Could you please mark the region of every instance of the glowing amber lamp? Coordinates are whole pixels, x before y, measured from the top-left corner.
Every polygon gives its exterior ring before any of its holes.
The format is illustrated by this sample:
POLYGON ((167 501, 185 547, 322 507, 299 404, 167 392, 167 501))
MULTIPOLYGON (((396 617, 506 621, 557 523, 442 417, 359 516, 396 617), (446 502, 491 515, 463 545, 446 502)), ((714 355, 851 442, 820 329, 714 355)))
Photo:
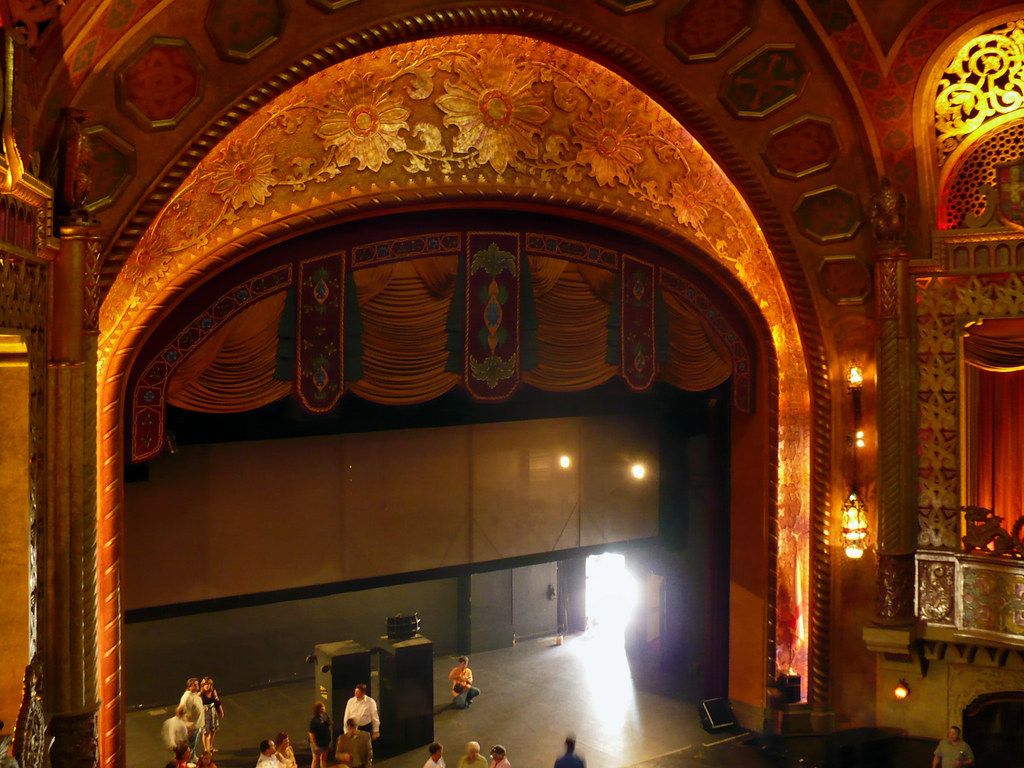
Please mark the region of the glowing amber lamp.
POLYGON ((852 559, 857 559, 862 556, 867 546, 868 534, 868 529, 866 517, 866 508, 863 500, 858 491, 854 487, 849 493, 844 504, 842 512, 842 537, 845 554, 852 559))

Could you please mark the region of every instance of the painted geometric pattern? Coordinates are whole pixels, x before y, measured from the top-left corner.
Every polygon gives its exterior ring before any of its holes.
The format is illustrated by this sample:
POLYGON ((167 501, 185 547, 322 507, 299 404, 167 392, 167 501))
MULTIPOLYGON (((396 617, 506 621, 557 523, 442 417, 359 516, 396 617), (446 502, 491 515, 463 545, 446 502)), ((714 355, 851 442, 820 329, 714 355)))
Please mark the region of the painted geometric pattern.
POLYGON ((689 0, 673 15, 669 17, 666 34, 666 46, 686 61, 715 60, 747 34, 752 27, 758 0, 689 0))
POLYGON ((1024 574, 1012 571, 964 567, 963 572, 963 628, 1024 636, 1024 574))
POLYGON ((93 211, 111 204, 117 197, 134 174, 135 149, 105 126, 95 126, 85 130, 91 139, 92 151, 92 163, 90 171, 91 189, 86 205, 87 210, 93 211))
POLYGON ((555 256, 614 270, 618 270, 620 261, 620 253, 596 245, 550 235, 533 233, 527 233, 525 237, 526 251, 533 254, 555 256))
POLYGON ((399 260, 423 256, 456 254, 461 252, 462 237, 460 233, 438 233, 381 241, 359 245, 352 249, 352 267, 357 268, 374 266, 399 260))
POLYGON ((820 117, 806 115, 791 124, 772 130, 761 153, 773 174, 786 178, 797 179, 829 169, 838 157, 840 147, 831 121, 820 117))
POLYGON ((1024 317, 1024 282, 1017 274, 1012 275, 920 278, 916 281, 918 333, 917 342, 919 381, 918 419, 919 469, 919 546, 960 550, 960 406, 957 329, 967 320, 980 317, 1024 317))
POLYGON ((220 56, 230 61, 247 62, 280 38, 284 29, 284 13, 280 0, 212 0, 208 8, 206 18, 206 29, 220 56))
POLYGON ((791 46, 771 46, 765 46, 749 58, 730 70, 723 81, 720 97, 723 102, 738 118, 758 118, 766 116, 799 96, 808 78, 809 71, 791 46))
POLYGON ((154 38, 144 50, 129 61, 118 75, 119 101, 130 116, 144 128, 172 128, 201 99, 203 84, 202 68, 196 55, 186 41, 154 38))
POLYGON ((819 243, 827 243, 851 239, 859 229, 861 222, 859 200, 853 192, 833 186, 803 194, 794 207, 794 218, 803 233, 809 238, 819 243))
POLYGON ((257 300, 290 284, 292 271, 291 265, 285 265, 253 278, 225 293, 183 329, 148 365, 139 380, 131 399, 132 415, 132 437, 131 460, 135 462, 147 460, 160 452, 164 441, 164 416, 167 382, 174 371, 196 347, 241 310, 257 300))

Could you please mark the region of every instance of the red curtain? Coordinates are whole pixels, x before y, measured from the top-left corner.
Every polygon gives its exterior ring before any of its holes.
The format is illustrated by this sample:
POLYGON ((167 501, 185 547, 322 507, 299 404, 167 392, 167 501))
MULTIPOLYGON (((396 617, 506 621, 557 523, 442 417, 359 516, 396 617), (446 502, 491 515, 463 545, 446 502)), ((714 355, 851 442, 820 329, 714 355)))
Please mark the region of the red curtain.
POLYGON ((1008 530, 1024 511, 1024 371, 1000 372, 979 370, 977 385, 978 418, 977 439, 977 493, 978 505, 992 510, 1004 519, 1004 524, 1008 530))
POLYGON ((1007 531, 1024 513, 1024 319, 987 319, 970 326, 964 336, 964 359, 968 366, 965 379, 964 406, 968 409, 966 482, 974 487, 971 501, 1003 518, 1007 531))

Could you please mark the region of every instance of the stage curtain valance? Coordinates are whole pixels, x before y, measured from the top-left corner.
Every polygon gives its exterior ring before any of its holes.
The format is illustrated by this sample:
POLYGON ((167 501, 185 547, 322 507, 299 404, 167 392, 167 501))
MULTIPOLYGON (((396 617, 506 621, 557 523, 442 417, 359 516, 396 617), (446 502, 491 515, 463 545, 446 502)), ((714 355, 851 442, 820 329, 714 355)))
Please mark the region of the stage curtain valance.
MULTIPOLYGON (((361 379, 347 382, 349 391, 378 403, 407 404, 429 401, 460 383, 459 374, 445 369, 448 357, 446 325, 457 278, 458 258, 443 256, 380 265, 353 271, 361 335, 361 379)), ((618 367, 607 360, 609 313, 616 296, 616 275, 611 271, 556 258, 530 256, 529 275, 537 317, 535 366, 523 371, 523 383, 550 391, 579 391, 601 384, 618 373, 618 367)), ((168 401, 177 407, 210 412, 238 412, 266 405, 289 394, 289 382, 274 380, 277 334, 286 300, 284 291, 258 303, 238 315, 196 349, 176 370, 168 385, 168 401)), ((697 391, 713 388, 728 379, 733 368, 729 350, 698 314, 679 297, 667 292, 663 298, 667 324, 668 354, 662 359, 660 378, 683 390, 697 391)))
POLYGON ((427 259, 401 262, 357 270, 355 274, 363 331, 362 380, 348 382, 348 388, 356 394, 374 402, 397 404, 410 404, 430 400, 446 392, 459 382, 458 374, 446 371, 447 353, 446 322, 459 259, 453 256, 427 259))
POLYGON ((704 391, 715 387, 726 381, 732 373, 733 363, 730 351, 717 334, 713 333, 699 315, 678 297, 665 291, 663 298, 668 324, 667 332, 669 352, 661 368, 661 379, 680 389, 690 391, 704 391))
POLYGON ((523 382, 545 390, 579 391, 605 382, 617 373, 617 367, 606 363, 609 302, 594 290, 614 292, 615 275, 611 271, 590 268, 560 259, 544 257, 530 257, 530 264, 538 321, 536 354, 537 364, 535 368, 523 371, 523 382))
POLYGON ((278 328, 287 293, 280 292, 256 303, 238 314, 196 348, 177 368, 168 382, 168 402, 174 406, 190 410, 217 413, 237 413, 261 407, 287 396, 291 392, 292 382, 275 380, 274 376, 277 360, 278 328))

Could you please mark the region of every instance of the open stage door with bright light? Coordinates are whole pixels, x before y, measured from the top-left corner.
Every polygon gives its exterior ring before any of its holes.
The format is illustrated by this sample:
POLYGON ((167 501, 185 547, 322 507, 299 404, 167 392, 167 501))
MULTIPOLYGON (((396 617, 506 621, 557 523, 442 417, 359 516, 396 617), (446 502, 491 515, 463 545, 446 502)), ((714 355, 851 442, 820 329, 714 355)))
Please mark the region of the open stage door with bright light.
POLYGON ((625 629, 632 616, 637 604, 638 586, 635 579, 626 568, 626 559, 624 555, 615 553, 603 553, 589 556, 586 561, 586 611, 588 631, 616 638, 622 642, 625 629))

